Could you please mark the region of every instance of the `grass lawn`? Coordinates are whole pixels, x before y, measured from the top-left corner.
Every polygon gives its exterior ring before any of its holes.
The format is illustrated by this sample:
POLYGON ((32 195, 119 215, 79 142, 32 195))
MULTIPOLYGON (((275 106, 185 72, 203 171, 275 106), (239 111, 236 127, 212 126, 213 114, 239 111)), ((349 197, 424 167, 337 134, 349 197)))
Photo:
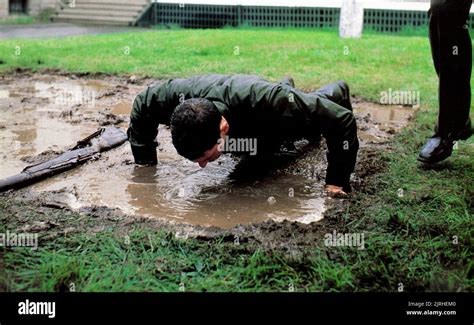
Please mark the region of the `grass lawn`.
MULTIPOLYGON (((437 111, 437 78, 432 65, 428 37, 369 33, 358 40, 341 40, 335 30, 283 29, 224 29, 220 30, 151 30, 146 32, 34 40, 1 40, 0 45, 0 74, 16 68, 41 69, 56 68, 74 72, 97 72, 144 75, 160 78, 179 77, 211 73, 251 73, 277 80, 286 75, 294 76, 297 87, 308 90, 338 79, 346 79, 355 95, 379 102, 381 91, 398 90, 420 91, 422 105, 411 126, 395 137, 388 151, 379 153, 388 164, 386 172, 371 181, 370 189, 353 195, 349 209, 344 215, 345 232, 365 232, 365 250, 327 248, 319 244, 298 257, 291 257, 277 250, 262 250, 255 246, 235 245, 222 240, 206 241, 177 239, 166 232, 141 228, 130 233, 130 243, 124 243, 123 236, 111 231, 96 236, 72 235, 45 242, 38 251, 18 248, 0 251, 5 266, 3 286, 12 291, 43 291, 64 290, 73 281, 77 291, 177 291, 184 288, 188 291, 282 291, 294 287, 296 291, 397 291, 403 287, 403 291, 474 291, 474 275, 474 139, 460 142, 451 159, 436 169, 422 169, 416 161, 418 150, 432 131, 437 111)), ((10 203, 6 197, 0 197, 0 232, 9 229, 7 208, 10 203)))
POLYGON ((39 22, 46 23, 47 21, 46 17, 43 15, 39 17, 35 17, 27 15, 19 14, 21 15, 12 16, 8 16, 10 17, 0 19, 0 25, 26 25, 35 23, 39 22))

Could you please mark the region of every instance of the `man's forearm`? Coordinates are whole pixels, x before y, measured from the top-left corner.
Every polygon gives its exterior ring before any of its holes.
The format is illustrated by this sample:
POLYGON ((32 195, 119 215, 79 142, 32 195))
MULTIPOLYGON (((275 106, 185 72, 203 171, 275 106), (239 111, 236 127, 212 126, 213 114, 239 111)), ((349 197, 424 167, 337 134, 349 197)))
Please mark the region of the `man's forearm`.
POLYGON ((127 132, 133 155, 136 163, 144 165, 147 164, 157 164, 157 159, 156 149, 157 145, 156 139, 158 132, 158 116, 157 107, 153 107, 154 101, 154 93, 151 88, 148 88, 137 96, 134 101, 130 118, 130 124, 127 132))
POLYGON ((132 152, 136 163, 142 165, 152 165, 157 164, 157 158, 156 149, 157 145, 156 141, 149 143, 143 141, 139 141, 136 134, 133 130, 133 126, 131 123, 127 131, 128 137, 131 147, 132 152))
POLYGON ((322 133, 326 140, 328 151, 327 155, 328 165, 326 176, 326 184, 338 186, 343 188, 345 192, 351 191, 349 183, 351 174, 354 170, 359 144, 357 136, 357 127, 355 117, 351 111, 326 99, 317 98, 317 113, 314 117, 316 121, 320 124, 322 133))
POLYGON ((351 192, 350 181, 350 175, 354 170, 356 159, 358 147, 358 141, 352 143, 353 150, 349 150, 345 153, 338 153, 336 159, 330 149, 329 150, 327 155, 328 159, 328 165, 326 175, 326 185, 334 185, 340 187, 342 187, 345 192, 351 192))

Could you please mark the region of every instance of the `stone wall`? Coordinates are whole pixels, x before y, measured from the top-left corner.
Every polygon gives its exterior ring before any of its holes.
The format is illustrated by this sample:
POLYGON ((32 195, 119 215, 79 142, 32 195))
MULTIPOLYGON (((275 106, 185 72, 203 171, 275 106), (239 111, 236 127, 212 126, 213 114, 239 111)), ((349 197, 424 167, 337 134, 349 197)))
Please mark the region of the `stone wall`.
POLYGON ((54 9, 56 5, 59 1, 55 0, 29 0, 28 3, 28 14, 35 16, 39 14, 42 10, 49 9, 54 9))

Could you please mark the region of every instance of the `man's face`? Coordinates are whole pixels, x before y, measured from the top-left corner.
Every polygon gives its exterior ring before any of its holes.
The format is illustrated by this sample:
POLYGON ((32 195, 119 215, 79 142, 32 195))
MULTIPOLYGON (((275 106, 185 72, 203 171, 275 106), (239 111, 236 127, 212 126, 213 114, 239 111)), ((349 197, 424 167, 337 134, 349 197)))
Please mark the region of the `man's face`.
POLYGON ((199 158, 192 161, 198 163, 200 167, 204 168, 207 164, 207 163, 211 162, 215 160, 221 155, 223 146, 224 145, 225 137, 227 134, 229 130, 229 126, 225 118, 223 116, 220 125, 220 138, 218 142, 210 149, 204 152, 204 154, 199 158))
POLYGON ((198 163, 200 167, 204 168, 207 164, 209 162, 211 162, 217 159, 221 154, 220 147, 219 149, 219 144, 216 144, 210 149, 204 152, 203 156, 197 159, 196 159, 192 161, 198 163))

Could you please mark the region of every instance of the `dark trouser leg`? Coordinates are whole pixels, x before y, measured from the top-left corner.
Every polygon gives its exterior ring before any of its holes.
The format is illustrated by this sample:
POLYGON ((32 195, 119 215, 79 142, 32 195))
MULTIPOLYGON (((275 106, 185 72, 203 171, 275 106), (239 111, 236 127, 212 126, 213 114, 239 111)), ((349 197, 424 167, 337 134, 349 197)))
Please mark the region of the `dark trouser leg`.
POLYGON ((471 99, 471 91, 470 82, 472 66, 472 44, 466 24, 472 0, 431 0, 430 17, 430 41, 434 65, 439 78, 439 110, 438 121, 435 130, 436 135, 442 137, 453 137, 453 140, 457 140, 457 134, 470 125, 469 114, 471 99))
POLYGON ((343 81, 338 81, 327 85, 311 93, 320 97, 328 99, 343 107, 352 111, 352 106, 350 100, 350 93, 348 85, 343 81))
POLYGON ((280 84, 292 87, 293 89, 295 86, 295 84, 293 78, 290 76, 286 76, 288 77, 284 77, 281 81, 280 79, 279 84, 280 84))

